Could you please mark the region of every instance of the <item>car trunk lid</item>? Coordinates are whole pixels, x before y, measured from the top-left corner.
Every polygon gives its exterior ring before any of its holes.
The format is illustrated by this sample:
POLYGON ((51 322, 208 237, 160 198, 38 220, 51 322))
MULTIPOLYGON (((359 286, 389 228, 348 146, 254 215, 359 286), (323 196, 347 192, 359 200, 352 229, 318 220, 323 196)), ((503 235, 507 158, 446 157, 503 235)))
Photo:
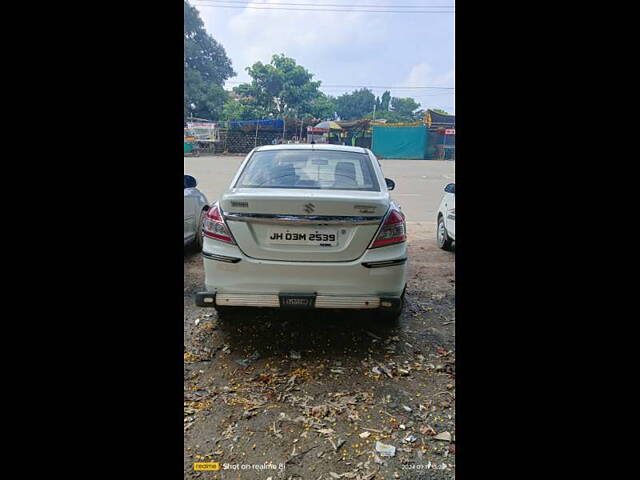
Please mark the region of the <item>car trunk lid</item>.
POLYGON ((389 198, 387 192, 274 188, 237 188, 223 195, 220 204, 227 223, 239 247, 246 255, 257 259, 291 261, 312 261, 317 262, 350 261, 359 258, 367 248, 376 232, 389 206, 389 198))

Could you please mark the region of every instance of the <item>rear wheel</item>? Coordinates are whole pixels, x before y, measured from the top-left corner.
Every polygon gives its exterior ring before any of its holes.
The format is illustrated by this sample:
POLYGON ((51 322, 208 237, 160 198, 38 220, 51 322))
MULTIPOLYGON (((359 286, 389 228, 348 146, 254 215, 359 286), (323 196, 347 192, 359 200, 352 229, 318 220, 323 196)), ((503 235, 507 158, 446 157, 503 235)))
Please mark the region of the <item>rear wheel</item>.
POLYGON ((195 237, 193 244, 193 247, 196 252, 202 251, 203 241, 203 234, 202 232, 204 219, 208 210, 203 209, 200 213, 197 223, 195 237))
POLYGON ((443 216, 439 216, 438 220, 437 231, 437 238, 438 246, 442 249, 448 251, 452 251, 452 245, 453 241, 448 235, 445 225, 443 216))

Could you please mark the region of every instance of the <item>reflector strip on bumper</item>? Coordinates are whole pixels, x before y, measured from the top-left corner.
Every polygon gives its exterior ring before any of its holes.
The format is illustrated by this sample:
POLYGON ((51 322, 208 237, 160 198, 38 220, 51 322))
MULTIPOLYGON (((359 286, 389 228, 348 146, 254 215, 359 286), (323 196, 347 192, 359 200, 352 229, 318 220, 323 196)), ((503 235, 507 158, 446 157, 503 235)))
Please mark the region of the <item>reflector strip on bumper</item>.
POLYGON ((361 264, 367 268, 378 268, 392 266, 406 264, 407 258, 402 259, 390 260, 374 262, 365 262, 361 264))
POLYGON ((237 263, 241 261, 241 259, 240 258, 224 256, 215 254, 207 253, 209 252, 202 251, 202 253, 203 257, 209 259, 223 262, 228 263, 237 263))

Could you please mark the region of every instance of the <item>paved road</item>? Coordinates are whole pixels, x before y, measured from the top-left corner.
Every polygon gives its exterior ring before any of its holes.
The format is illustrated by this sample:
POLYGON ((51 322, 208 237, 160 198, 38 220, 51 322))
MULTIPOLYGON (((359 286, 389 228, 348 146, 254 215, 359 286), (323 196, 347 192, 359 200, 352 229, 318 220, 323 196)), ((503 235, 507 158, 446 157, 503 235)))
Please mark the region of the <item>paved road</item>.
MULTIPOLYGON (((401 206, 409 222, 435 222, 436 213, 445 185, 455 181, 455 161, 403 160, 381 160, 384 174, 396 182, 396 188, 392 193, 394 198, 401 206)), ((198 186, 211 202, 215 201, 228 186, 244 156, 201 156, 199 157, 184 157, 184 172, 194 176, 198 181, 198 186)))

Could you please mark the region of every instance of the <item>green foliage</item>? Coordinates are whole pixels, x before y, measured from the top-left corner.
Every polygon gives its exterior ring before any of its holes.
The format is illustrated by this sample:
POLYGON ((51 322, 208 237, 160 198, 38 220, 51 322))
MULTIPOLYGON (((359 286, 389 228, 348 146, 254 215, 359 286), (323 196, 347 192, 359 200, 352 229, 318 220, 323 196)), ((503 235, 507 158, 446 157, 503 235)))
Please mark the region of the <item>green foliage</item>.
POLYGON ((328 120, 332 120, 336 118, 336 111, 335 98, 331 96, 327 96, 320 92, 320 95, 310 102, 310 107, 309 116, 317 119, 328 120))
POLYGON ((362 118, 366 116, 368 112, 371 112, 375 103, 376 105, 376 98, 372 91, 366 88, 362 88, 351 93, 341 95, 335 99, 336 114, 343 120, 350 120, 362 118))
POLYGON ((390 104, 391 94, 390 96, 390 91, 385 91, 382 96, 380 102, 377 106, 377 110, 385 112, 389 110, 390 104))
MULTIPOLYGON (((242 84, 234 88, 234 93, 240 97, 239 103, 248 109, 250 104, 257 108, 256 113, 262 112, 262 118, 270 114, 277 117, 292 113, 298 116, 312 115, 318 118, 333 117, 334 111, 331 99, 318 90, 321 82, 312 80, 313 75, 293 59, 282 54, 273 56, 269 65, 258 62, 245 69, 252 78, 251 83, 242 84)), ((229 114, 233 111, 230 107, 229 114)))
MULTIPOLYGON (((412 116, 408 116, 391 110, 387 111, 380 111, 376 110, 375 115, 375 120, 379 120, 384 119, 389 123, 410 122, 415 120, 412 116)), ((364 118, 373 119, 373 111, 367 114, 364 118)))
POLYGON ((403 98, 391 97, 391 91, 385 91, 381 97, 375 97, 370 90, 364 88, 339 96, 335 101, 336 111, 339 117, 344 120, 350 120, 362 118, 379 119, 386 119, 388 123, 409 122, 417 121, 421 119, 423 115, 423 110, 416 110, 421 106, 412 98, 403 98), (373 109, 374 103, 376 107, 375 116, 373 109))
POLYGON ((212 119, 217 119, 222 113, 223 106, 228 96, 227 92, 220 85, 210 82, 205 82, 198 71, 192 70, 185 72, 184 105, 184 114, 185 120, 190 116, 212 119), (195 109, 189 108, 191 104, 196 105, 195 109))
POLYGON ((390 91, 385 91, 380 99, 375 100, 377 107, 375 113, 375 117, 372 110, 363 117, 379 120, 385 119, 389 123, 413 122, 422 119, 424 111, 420 110, 415 111, 420 105, 411 98, 391 98, 390 91))
POLYGON ((390 91, 385 91, 382 96, 380 99, 380 97, 376 97, 376 112, 385 112, 389 110, 390 96, 390 91))
POLYGON ((229 97, 224 105, 223 111, 221 116, 221 120, 249 120, 267 118, 269 115, 260 107, 255 99, 251 97, 243 97, 237 98, 229 97))
POLYGON ((215 120, 221 115, 227 95, 222 86, 225 80, 235 75, 231 62, 222 46, 207 33, 196 9, 184 1, 184 113, 185 119, 191 115, 215 120), (190 108, 191 104, 195 105, 195 109, 190 108))
POLYGON ((391 100, 391 110, 395 112, 403 117, 411 119, 410 121, 419 119, 420 118, 413 113, 421 106, 414 99, 409 97, 405 98, 401 98, 393 97, 391 100))
POLYGON ((432 111, 445 115, 450 115, 449 113, 443 110, 439 109, 432 109, 432 111))

